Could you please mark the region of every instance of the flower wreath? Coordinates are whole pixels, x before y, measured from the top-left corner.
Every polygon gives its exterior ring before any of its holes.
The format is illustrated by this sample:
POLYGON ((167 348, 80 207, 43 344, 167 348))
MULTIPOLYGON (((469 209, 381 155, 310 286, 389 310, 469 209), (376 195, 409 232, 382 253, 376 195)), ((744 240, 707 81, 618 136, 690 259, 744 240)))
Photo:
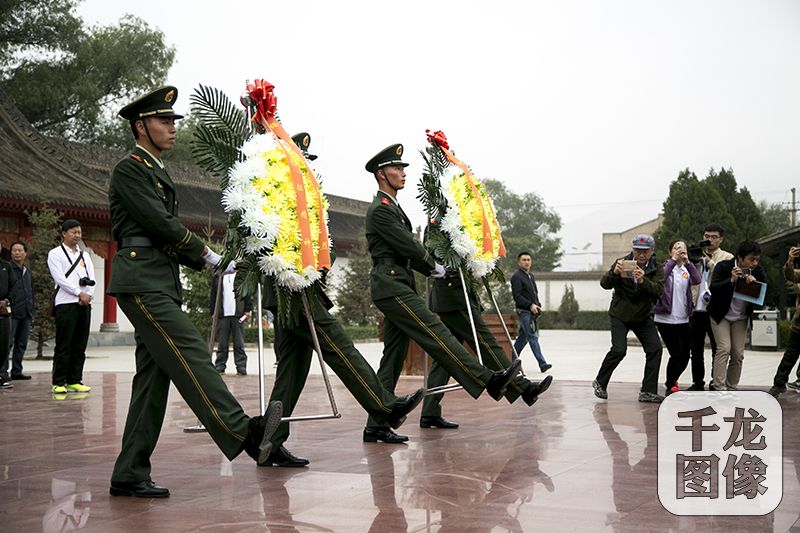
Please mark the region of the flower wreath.
POLYGON ((485 186, 472 173, 470 169, 450 152, 448 142, 443 132, 426 130, 432 151, 440 154, 431 154, 433 158, 438 157, 443 164, 439 166, 439 185, 441 194, 446 202, 441 219, 432 221, 448 236, 452 250, 464 261, 466 267, 475 278, 482 278, 494 270, 499 259, 505 257, 506 251, 492 201, 485 186))
POLYGON ((322 193, 315 174, 300 150, 289 137, 275 117, 277 99, 273 93, 273 86, 264 80, 256 80, 254 84, 248 84, 247 94, 256 110, 253 120, 262 125, 264 132, 255 135, 243 144, 240 151, 243 158, 230 169, 222 201, 225 211, 238 217, 237 230, 246 255, 254 256, 263 275, 273 276, 277 285, 294 291, 305 289, 321 278, 320 270, 330 268, 330 243, 327 222, 328 201, 322 193))

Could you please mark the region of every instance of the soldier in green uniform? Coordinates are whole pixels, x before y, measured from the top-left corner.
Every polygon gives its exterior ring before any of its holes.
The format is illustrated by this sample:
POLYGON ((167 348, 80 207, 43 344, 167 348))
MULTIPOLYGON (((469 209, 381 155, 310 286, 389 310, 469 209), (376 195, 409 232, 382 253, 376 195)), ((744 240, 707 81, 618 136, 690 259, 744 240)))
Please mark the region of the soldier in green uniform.
MULTIPOLYGON (((477 352, 464 297, 461 280, 457 272, 447 272, 443 278, 434 280, 432 285, 430 305, 431 310, 437 313, 442 321, 459 342, 466 342, 477 352)), ((493 370, 501 370, 507 368, 511 363, 499 343, 482 318, 483 308, 474 292, 468 288, 471 309, 481 353, 483 365, 493 370)), ((530 406, 536 402, 539 395, 549 388, 553 376, 548 376, 540 382, 531 381, 522 376, 517 376, 509 385, 505 393, 506 399, 511 403, 521 396, 524 402, 530 406)), ((419 425, 423 428, 434 428, 453 429, 459 425, 445 419, 441 415, 441 395, 428 395, 424 401, 419 425)), ((450 376, 438 362, 434 361, 430 368, 427 385, 431 388, 442 386, 448 382, 450 376)))
MULTIPOLYGON (((414 340, 476 399, 485 389, 496 401, 502 397, 509 383, 519 372, 521 362, 517 359, 507 369, 494 372, 477 362, 428 307, 416 291, 412 269, 439 279, 445 275, 444 267, 436 263, 420 242, 413 236, 411 224, 396 199, 397 192, 405 187, 405 170, 407 164, 402 161, 403 145, 395 144, 384 149, 366 163, 365 169, 374 175, 378 183, 378 191, 366 214, 366 237, 373 264, 370 276, 372 300, 385 317, 384 328, 384 350, 377 376, 389 391, 393 391, 405 359, 410 338, 414 340)), ((377 420, 369 418, 363 436, 365 442, 403 443, 408 438, 397 434, 377 420)))
POLYGON ((161 160, 162 151, 170 149, 175 143, 175 120, 182 117, 173 111, 178 89, 169 86, 155 90, 124 107, 118 115, 129 121, 137 144, 135 149, 115 166, 110 182, 109 197, 113 234, 118 246, 107 293, 115 296, 120 307, 135 328, 136 352, 136 373, 133 380, 131 401, 120 452, 112 474, 110 493, 115 496, 167 497, 170 490, 154 484, 150 477, 150 462, 164 418, 170 382, 174 383, 179 392, 226 456, 231 460, 244 451, 262 465, 270 453, 270 439, 280 421, 281 405, 272 402, 263 416, 248 417, 215 370, 205 341, 181 308, 180 263, 199 270, 206 264, 216 269, 221 258, 179 222, 176 189, 161 160))
MULTIPOLYGON (((363 408, 379 423, 395 428, 401 425, 409 412, 423 400, 424 388, 408 396, 397 397, 382 385, 372 368, 353 344, 348 334, 340 324, 329 312, 333 304, 324 291, 325 274, 322 280, 316 282, 309 303, 324 361, 328 364, 363 408)), ((278 364, 275 383, 270 399, 282 402, 285 415, 290 416, 304 387, 310 367, 313 349, 313 341, 305 315, 294 324, 288 325, 281 319, 276 320, 275 327, 277 352, 281 354, 278 364)), ((284 467, 302 467, 310 463, 307 459, 295 456, 282 445, 289 436, 289 422, 282 422, 272 438, 272 451, 265 464, 284 467)), ((308 149, 311 137, 305 132, 292 137, 309 160, 308 149)), ((265 281, 266 301, 277 307, 272 277, 267 277, 265 281)), ((335 261, 335 250, 331 248, 331 260, 335 261)), ((300 298, 295 292, 292 298, 300 298)), ((297 307, 303 306, 297 301, 297 307)))

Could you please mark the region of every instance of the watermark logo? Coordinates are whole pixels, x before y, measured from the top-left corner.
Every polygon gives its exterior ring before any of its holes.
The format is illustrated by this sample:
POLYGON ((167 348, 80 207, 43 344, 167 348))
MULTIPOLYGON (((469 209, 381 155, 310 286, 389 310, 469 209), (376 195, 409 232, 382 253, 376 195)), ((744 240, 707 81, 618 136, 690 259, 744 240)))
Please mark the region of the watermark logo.
POLYGON ((769 394, 759 391, 727 391, 680 393, 671 395, 660 405, 658 416, 658 496, 665 509, 676 515, 764 515, 773 511, 781 501, 783 489, 782 428, 782 412, 779 403, 769 394))

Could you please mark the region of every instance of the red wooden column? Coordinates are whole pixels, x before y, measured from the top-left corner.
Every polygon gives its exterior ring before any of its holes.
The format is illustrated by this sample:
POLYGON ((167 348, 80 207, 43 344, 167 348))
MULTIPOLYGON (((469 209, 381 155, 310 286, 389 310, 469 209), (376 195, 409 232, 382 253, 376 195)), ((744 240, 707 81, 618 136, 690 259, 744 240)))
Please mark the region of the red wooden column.
MULTIPOLYGON (((114 297, 105 294, 104 298, 103 321, 100 327, 100 332, 119 332, 119 326, 117 323, 117 305, 114 297)), ((105 283, 104 287, 107 289, 110 282, 112 269, 112 262, 117 250, 116 243, 113 239, 108 241, 107 246, 107 252, 104 259, 105 263, 104 273, 105 283)))

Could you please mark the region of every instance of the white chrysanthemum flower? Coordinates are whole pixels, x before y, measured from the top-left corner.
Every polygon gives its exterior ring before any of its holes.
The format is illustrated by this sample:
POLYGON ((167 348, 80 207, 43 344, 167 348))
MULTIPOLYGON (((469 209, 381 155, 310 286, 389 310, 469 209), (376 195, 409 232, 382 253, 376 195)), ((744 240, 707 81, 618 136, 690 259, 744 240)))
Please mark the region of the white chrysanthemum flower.
POLYGON ((275 135, 271 133, 261 134, 255 135, 242 145, 241 151, 244 156, 249 159, 262 154, 277 147, 278 145, 275 135))
POLYGON ((265 233, 267 237, 274 241, 278 234, 280 228, 281 222, 281 216, 276 213, 263 213, 261 217, 262 226, 264 227, 265 233))
POLYGON ((225 211, 229 213, 233 211, 242 210, 244 209, 244 199, 245 195, 244 190, 240 187, 233 186, 233 187, 230 186, 223 191, 222 202, 225 211))
POLYGON ((264 203, 264 198, 260 193, 251 187, 245 185, 242 189, 243 193, 241 201, 243 210, 262 211, 262 207, 264 203))
POLYGON ((242 217, 240 223, 240 227, 248 228, 252 234, 260 238, 265 238, 267 235, 267 228, 263 221, 263 214, 258 211, 260 210, 247 210, 242 213, 242 217))
POLYGON ((259 259, 258 263, 261 270, 265 275, 273 276, 282 271, 288 269, 290 265, 283 257, 276 255, 265 255, 259 259))
POLYGON ((270 247, 274 241, 274 239, 270 240, 269 238, 258 237, 252 235, 245 238, 245 250, 247 254, 257 253, 265 249, 270 247))

